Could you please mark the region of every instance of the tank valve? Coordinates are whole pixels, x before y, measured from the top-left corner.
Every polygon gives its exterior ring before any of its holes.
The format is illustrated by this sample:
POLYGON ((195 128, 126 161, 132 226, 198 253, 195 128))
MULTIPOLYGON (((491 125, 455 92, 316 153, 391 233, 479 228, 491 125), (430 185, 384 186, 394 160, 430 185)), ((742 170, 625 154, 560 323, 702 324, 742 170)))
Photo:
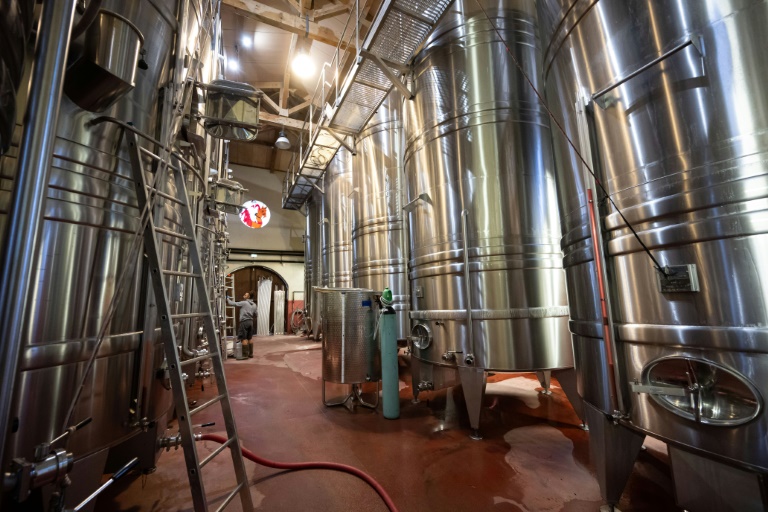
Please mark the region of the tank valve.
POLYGON ((418 384, 418 388, 419 392, 425 391, 429 391, 434 390, 434 386, 433 382, 429 381, 423 381, 418 384))
POLYGON ((465 358, 464 362, 465 362, 466 365, 474 365, 475 359, 473 354, 468 354, 465 358))
POLYGON ((463 352, 461 351, 447 351, 446 353, 442 354, 442 359, 447 362, 455 362, 456 360, 456 354, 460 354, 463 352))

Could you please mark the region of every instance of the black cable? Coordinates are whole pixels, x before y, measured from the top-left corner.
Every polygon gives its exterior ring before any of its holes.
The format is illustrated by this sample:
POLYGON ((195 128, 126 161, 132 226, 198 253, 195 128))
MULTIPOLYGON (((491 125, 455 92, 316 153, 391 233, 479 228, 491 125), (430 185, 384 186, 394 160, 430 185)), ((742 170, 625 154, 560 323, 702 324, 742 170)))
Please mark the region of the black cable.
POLYGON ((517 59, 499 30, 492 21, 485 8, 481 5, 480 0, 474 0, 504 45, 507 52, 522 75, 537 96, 548 115, 562 134, 579 159, 593 178, 596 184, 630 230, 642 248, 652 261, 656 269, 666 277, 670 275, 659 263, 648 248, 641 239, 632 225, 624 215, 620 208, 616 204, 590 166, 586 161, 579 150, 568 136, 563 126, 555 117, 543 96, 538 90, 517 59))

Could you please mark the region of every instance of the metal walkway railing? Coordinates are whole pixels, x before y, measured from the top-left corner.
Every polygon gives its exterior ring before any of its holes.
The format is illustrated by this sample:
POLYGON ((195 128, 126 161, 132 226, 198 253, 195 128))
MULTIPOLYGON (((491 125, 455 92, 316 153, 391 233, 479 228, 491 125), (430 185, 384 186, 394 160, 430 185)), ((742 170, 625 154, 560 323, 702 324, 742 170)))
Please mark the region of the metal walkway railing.
POLYGON ((453 0, 384 0, 376 15, 364 40, 360 42, 361 14, 371 0, 356 0, 354 9, 347 22, 331 62, 324 65, 310 105, 299 150, 294 156, 285 178, 283 190, 283 208, 297 210, 303 205, 315 186, 319 188, 325 171, 341 145, 349 146, 346 137, 359 135, 393 87, 397 87, 407 98, 412 96, 401 78, 407 73, 411 59, 420 51, 434 27, 451 4, 453 0))

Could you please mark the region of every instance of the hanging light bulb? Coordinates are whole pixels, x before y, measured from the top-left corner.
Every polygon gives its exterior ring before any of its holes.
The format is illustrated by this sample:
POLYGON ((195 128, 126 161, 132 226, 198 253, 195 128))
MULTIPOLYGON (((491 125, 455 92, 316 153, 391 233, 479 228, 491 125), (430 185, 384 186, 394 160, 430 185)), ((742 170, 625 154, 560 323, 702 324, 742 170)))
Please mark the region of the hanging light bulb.
POLYGON ((291 65, 293 73, 302 78, 306 78, 312 76, 315 72, 315 65, 309 54, 309 49, 312 43, 312 42, 309 38, 309 19, 307 14, 306 21, 306 31, 303 40, 297 45, 296 52, 291 65))
POLYGON ((290 141, 285 135, 284 130, 280 130, 279 136, 275 142, 275 146, 279 149, 284 150, 290 149, 291 145, 290 141))
POLYGON ((305 49, 300 49, 296 54, 292 62, 292 70, 298 77, 304 78, 312 76, 315 72, 315 65, 309 54, 305 49))

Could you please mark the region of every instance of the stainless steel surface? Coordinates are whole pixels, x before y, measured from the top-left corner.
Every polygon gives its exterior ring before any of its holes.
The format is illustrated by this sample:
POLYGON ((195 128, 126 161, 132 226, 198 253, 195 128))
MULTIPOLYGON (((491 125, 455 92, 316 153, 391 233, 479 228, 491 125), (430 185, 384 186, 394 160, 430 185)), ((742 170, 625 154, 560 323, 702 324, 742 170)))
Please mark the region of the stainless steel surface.
MULTIPOLYGON (((23 182, 27 166, 17 169, 21 125, 16 126, 15 143, 0 162, 0 232, 4 232, 3 250, 14 253, 3 275, 18 278, 30 273, 33 286, 29 294, 15 293, 10 285, 1 289, 29 313, 16 315, 3 308, 3 319, 19 318, 19 333, 3 337, 20 351, 18 372, 7 371, 2 375, 16 383, 13 393, 9 384, 4 395, 12 401, 11 416, 18 426, 4 438, 6 450, 3 463, 12 457, 31 457, 34 445, 60 431, 114 300, 118 313, 110 323, 73 411, 74 421, 93 415, 93 423, 73 436, 68 447, 78 460, 117 445, 139 433, 146 422, 164 422, 172 406, 165 380, 156 376, 164 365, 153 294, 146 287, 141 251, 131 252, 140 218, 125 145, 120 143, 121 128, 113 122, 89 123, 96 117, 64 97, 58 122, 42 123, 54 132, 52 158, 47 170, 35 171, 32 176, 40 187, 48 186, 48 196, 30 210, 30 206, 10 197, 14 184, 23 182), (39 257, 23 256, 24 251, 14 251, 8 237, 15 226, 28 241, 39 241, 42 247, 39 257), (42 236, 36 238, 28 228, 35 211, 42 212, 42 236), (132 269, 120 295, 115 295, 124 269, 132 269), (15 265, 27 265, 29 272, 12 270, 15 265)), ((201 78, 201 70, 187 52, 209 45, 211 2, 143 1, 124 2, 109 0, 102 6, 125 17, 147 36, 146 70, 137 71, 134 88, 103 113, 169 144, 175 142, 186 103, 173 104, 174 91, 185 89, 180 85, 162 89, 174 76, 183 84, 188 77, 201 78), (190 20, 179 33, 178 48, 174 50, 176 20, 183 13, 190 20)), ((187 261, 188 255, 184 242, 164 236, 162 261, 168 270, 187 261)), ((195 294, 189 277, 171 276, 166 284, 178 293, 173 309, 181 312, 195 294)), ((164 199, 157 210, 164 229, 179 229, 181 220, 176 202, 164 199)), ((179 190, 170 178, 157 184, 163 194, 177 198, 179 190)), ((159 160, 143 153, 145 168, 156 171, 159 160)), ((197 340, 197 327, 185 331, 196 340, 191 348, 199 349, 206 341, 197 340)), ((193 171, 186 182, 191 192, 200 184, 193 171)), ((26 104, 28 90, 19 91, 19 105, 26 104)), ((188 145, 175 148, 188 156, 194 150, 188 145)), ((2 361, 15 359, 4 348, 2 361)), ((143 141, 144 149, 151 149, 154 143, 143 141)), ((45 2, 62 8, 66 2, 45 2)), ((59 43, 56 49, 65 49, 69 46, 59 43)), ((154 460, 142 465, 149 469, 154 460)), ((53 59, 55 50, 45 55, 53 59)), ((51 152, 37 151, 42 157, 51 152)), ((52 73, 56 66, 45 66, 52 73)), ((53 101, 52 94, 43 99, 53 101)))
POLYGON ((65 84, 65 90, 69 98, 83 109, 95 112, 103 111, 134 87, 140 50, 144 41, 144 36, 130 20, 110 10, 102 9, 86 31, 82 53, 68 69, 65 84))
POLYGON ((340 148, 330 165, 326 174, 324 194, 322 194, 322 216, 320 220, 323 233, 322 258, 322 285, 328 287, 347 288, 352 286, 352 220, 353 212, 352 197, 353 161, 352 154, 344 148, 340 148))
POLYGON ((38 37, 31 73, 29 96, 24 117, 25 123, 18 149, 18 166, 15 171, 13 192, 0 195, 0 207, 4 213, 0 230, 2 274, 0 281, 0 316, 3 320, 0 329, 0 374, 3 392, 0 401, 0 462, 4 468, 8 459, 6 437, 13 422, 13 392, 20 390, 16 380, 20 356, 23 352, 21 341, 29 330, 28 317, 35 309, 29 300, 34 296, 38 270, 37 265, 45 248, 44 209, 55 144, 55 131, 59 115, 63 80, 74 13, 74 0, 55 2, 49 0, 44 3, 38 28, 38 37))
POLYGON ((670 464, 673 470, 676 504, 685 510, 699 512, 762 512, 768 508, 768 499, 765 495, 764 486, 764 476, 749 472, 669 446, 670 464), (701 489, 711 489, 711 492, 702 492, 701 489))
POLYGON ((353 288, 320 288, 319 293, 322 297, 323 346, 322 367, 322 377, 324 381, 345 384, 372 382, 380 380, 380 355, 375 334, 376 314, 373 308, 373 290, 353 288))
MULTIPOLYGON (((434 339, 427 349, 413 348, 413 356, 427 363, 511 371, 569 368, 573 363, 567 323, 568 313, 557 212, 549 123, 546 114, 507 54, 503 44, 474 0, 456 1, 414 62, 415 99, 406 103, 405 173, 410 207, 412 320, 429 324, 434 339), (462 237, 462 210, 467 210, 467 238, 462 237), (447 352, 459 355, 448 362, 443 357, 447 352), (471 338, 466 325, 471 315, 473 328, 471 338), (464 265, 465 245, 468 268, 464 265)), ((534 1, 509 1, 483 3, 536 82, 541 68, 534 1)))
POLYGON ((325 242, 323 238, 324 230, 322 211, 322 197, 320 191, 316 190, 312 194, 310 202, 307 204, 308 212, 307 220, 308 224, 308 238, 310 242, 311 268, 308 285, 310 302, 309 306, 312 334, 313 339, 318 340, 320 335, 321 325, 321 298, 314 288, 323 285, 323 270, 324 266, 323 253, 325 242))
MULTIPOLYGON (((768 181, 764 160, 768 119, 761 82, 768 68, 765 31, 760 20, 768 15, 768 2, 674 1, 643 2, 619 0, 581 1, 539 2, 548 101, 578 148, 594 148, 594 164, 606 189, 662 266, 697 265, 699 292, 663 293, 658 286, 657 270, 613 209, 603 207, 602 220, 607 239, 606 255, 616 307, 612 313, 618 347, 621 394, 628 399, 631 425, 684 447, 764 471, 768 470, 768 423, 763 402, 768 390, 766 346, 768 317, 765 294, 768 266, 763 263, 768 229, 765 213, 768 181), (667 357, 723 369, 704 381, 687 384, 694 411, 686 418, 666 407, 654 394, 629 392, 630 383, 653 384, 646 379, 656 362, 667 357), (758 411, 755 419, 739 425, 703 426, 707 402, 695 401, 718 388, 731 375, 755 388, 747 417, 758 411), (622 81, 586 114, 592 133, 580 132, 577 104, 622 81), (698 41, 672 52, 689 40, 698 41)), ((554 135, 560 205, 576 357, 585 399, 604 410, 606 399, 600 314, 586 210, 584 173, 575 154, 560 135, 554 135)), ((718 397, 728 403, 720 413, 736 421, 743 418, 744 394, 718 397)))
POLYGON ((397 317, 397 337, 404 340, 410 332, 409 310, 409 290, 406 273, 407 239, 404 227, 403 210, 404 179, 402 163, 403 132, 402 121, 402 95, 393 90, 361 134, 357 144, 358 152, 354 159, 351 197, 353 204, 352 233, 352 274, 353 286, 381 292, 387 286, 393 292, 393 304, 397 317))

